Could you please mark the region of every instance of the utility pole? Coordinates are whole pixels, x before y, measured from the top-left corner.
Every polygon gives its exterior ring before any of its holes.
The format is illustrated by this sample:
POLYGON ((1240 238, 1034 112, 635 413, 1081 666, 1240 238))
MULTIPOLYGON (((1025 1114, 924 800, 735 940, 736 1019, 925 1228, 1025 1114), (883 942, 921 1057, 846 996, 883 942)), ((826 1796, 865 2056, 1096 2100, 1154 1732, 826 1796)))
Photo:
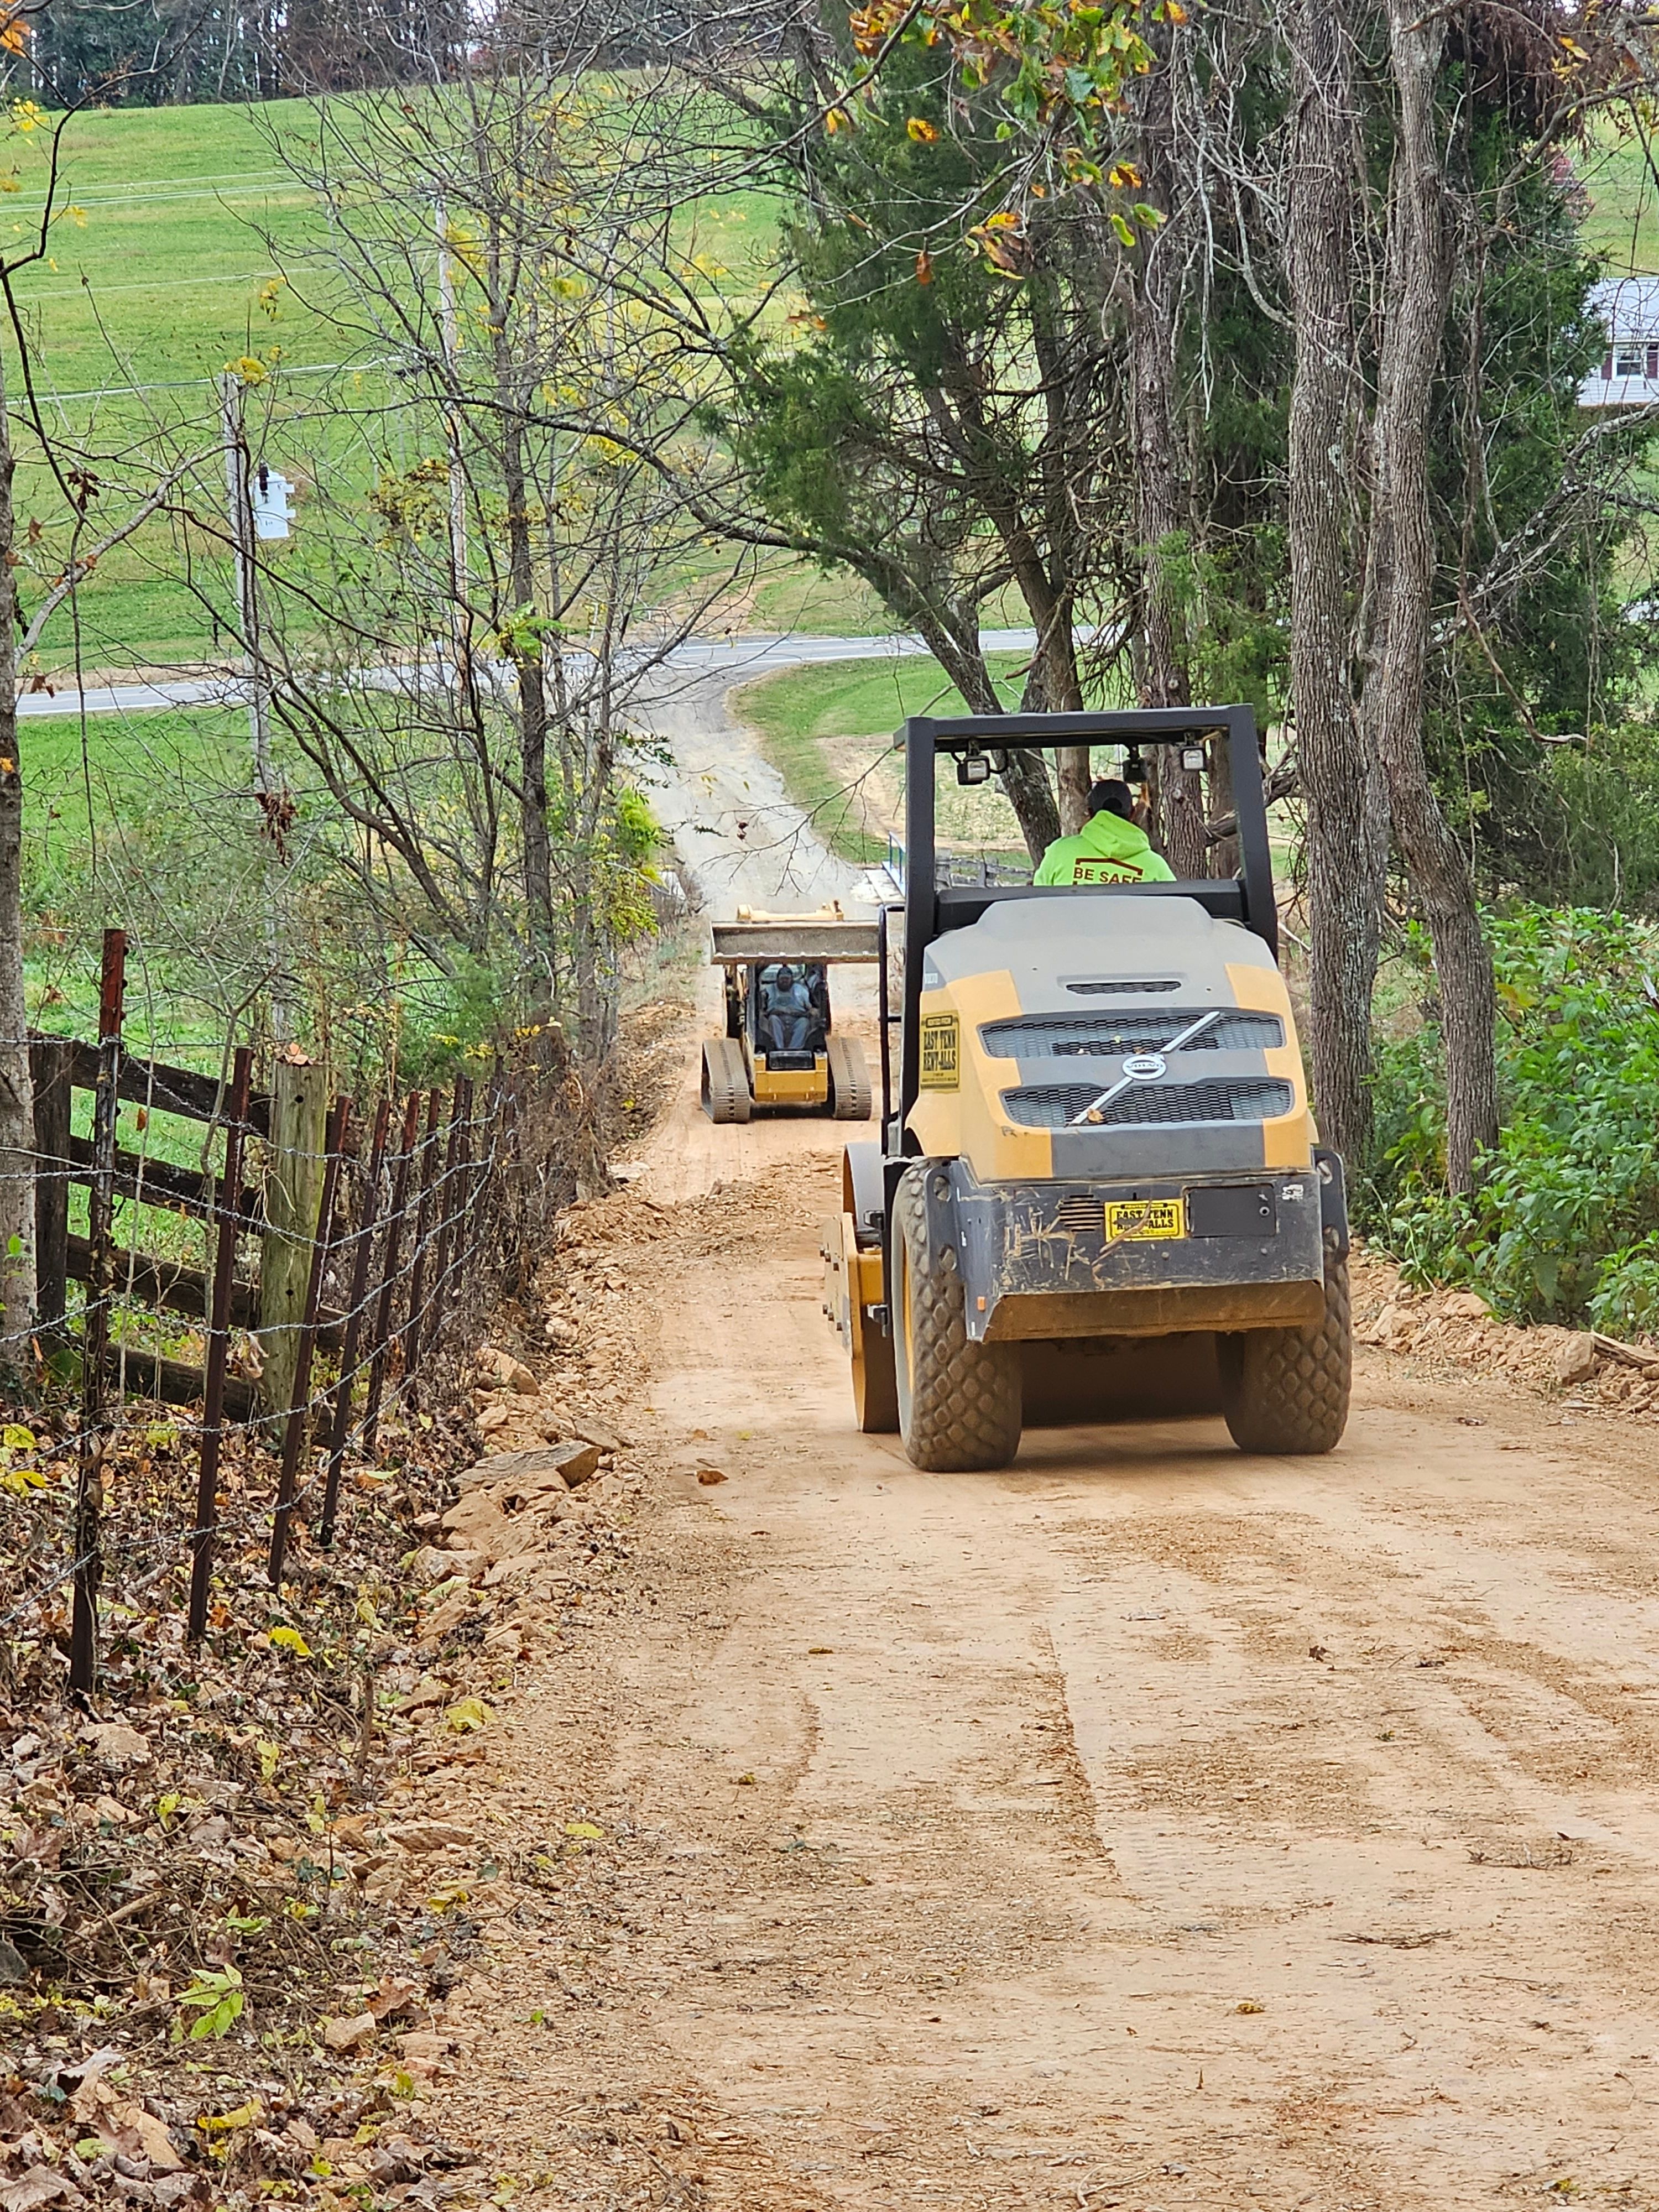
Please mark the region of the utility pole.
POLYGON ((244 386, 234 372, 226 371, 220 380, 228 523, 236 573, 239 611, 248 687, 249 725, 256 798, 262 815, 261 838, 270 848, 264 860, 263 915, 272 1027, 278 1044, 290 1042, 294 1033, 294 1012, 288 989, 271 869, 282 865, 283 795, 273 769, 270 744, 270 687, 262 651, 250 465, 244 419, 244 386))
POLYGON ((259 621, 249 465, 243 414, 243 386, 234 372, 226 371, 220 379, 228 520, 237 577, 240 621, 246 648, 244 662, 249 678, 249 718, 256 791, 264 803, 274 792, 270 757, 268 688, 259 649, 259 621))
POLYGON ((445 410, 447 442, 452 573, 453 653, 458 690, 465 688, 470 678, 470 645, 467 615, 469 578, 465 484, 459 410, 454 398, 459 344, 453 257, 448 240, 447 204, 441 197, 432 203, 437 241, 441 338, 450 386, 445 410))

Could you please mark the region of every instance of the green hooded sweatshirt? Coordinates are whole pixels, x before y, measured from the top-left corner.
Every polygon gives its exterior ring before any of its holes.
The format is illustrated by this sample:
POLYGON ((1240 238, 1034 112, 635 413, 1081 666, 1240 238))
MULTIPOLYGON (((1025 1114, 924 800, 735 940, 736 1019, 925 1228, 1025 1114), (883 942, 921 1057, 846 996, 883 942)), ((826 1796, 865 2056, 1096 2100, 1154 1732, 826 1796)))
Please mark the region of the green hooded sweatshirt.
POLYGON ((1047 850, 1033 879, 1037 885, 1083 885, 1110 882, 1173 881, 1175 873, 1165 860, 1152 850, 1146 834, 1140 827, 1104 809, 1091 817, 1078 835, 1056 840, 1047 850))

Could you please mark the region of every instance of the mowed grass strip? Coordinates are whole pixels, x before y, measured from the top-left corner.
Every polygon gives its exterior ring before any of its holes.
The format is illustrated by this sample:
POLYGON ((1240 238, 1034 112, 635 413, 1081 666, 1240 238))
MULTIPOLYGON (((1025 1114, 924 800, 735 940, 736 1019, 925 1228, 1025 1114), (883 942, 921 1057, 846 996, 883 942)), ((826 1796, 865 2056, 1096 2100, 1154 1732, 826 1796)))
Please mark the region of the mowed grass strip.
MULTIPOLYGON (((823 842, 842 858, 860 866, 886 857, 886 837, 866 825, 869 814, 878 811, 866 803, 862 779, 851 780, 826 757, 832 740, 866 739, 872 769, 885 750, 883 743, 910 714, 959 714, 968 712, 966 702, 929 655, 917 654, 804 666, 768 676, 741 688, 733 696, 733 708, 761 737, 763 755, 781 776, 789 796, 810 817, 823 842)), ((987 657, 1006 704, 1017 705, 1025 654, 1005 652, 987 657)))

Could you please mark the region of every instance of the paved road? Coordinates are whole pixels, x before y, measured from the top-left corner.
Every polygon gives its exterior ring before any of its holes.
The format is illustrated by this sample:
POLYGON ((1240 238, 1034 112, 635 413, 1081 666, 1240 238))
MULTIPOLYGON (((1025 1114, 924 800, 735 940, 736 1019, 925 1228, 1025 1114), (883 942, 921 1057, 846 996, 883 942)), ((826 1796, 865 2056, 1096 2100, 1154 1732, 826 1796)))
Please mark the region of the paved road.
MULTIPOLYGON (((643 780, 701 902, 711 917, 730 918, 740 903, 778 909, 813 908, 830 899, 864 910, 894 893, 885 871, 855 868, 830 852, 755 746, 752 732, 732 719, 724 702, 733 687, 787 667, 855 659, 920 657, 927 648, 914 635, 838 637, 745 635, 729 638, 690 640, 652 677, 641 715, 667 745, 669 758, 647 769, 643 780)), ((27 695, 17 702, 22 718, 146 714, 172 707, 234 706, 246 702, 245 681, 222 672, 157 681, 27 695)), ((1036 642, 1033 630, 986 632, 988 650, 1029 650, 1036 642)))
MULTIPOLYGON (((670 672, 693 681, 720 676, 728 685, 785 666, 876 657, 902 657, 923 654, 927 649, 917 636, 821 637, 787 634, 690 641, 672 655, 670 672)), ((178 677, 161 681, 93 686, 82 691, 66 681, 54 691, 25 695, 18 702, 19 716, 30 719, 65 715, 150 713, 170 707, 239 704, 247 700, 246 681, 225 671, 178 677)), ((1006 630, 984 633, 987 650, 1026 650, 1036 642, 1033 630, 1006 630)))

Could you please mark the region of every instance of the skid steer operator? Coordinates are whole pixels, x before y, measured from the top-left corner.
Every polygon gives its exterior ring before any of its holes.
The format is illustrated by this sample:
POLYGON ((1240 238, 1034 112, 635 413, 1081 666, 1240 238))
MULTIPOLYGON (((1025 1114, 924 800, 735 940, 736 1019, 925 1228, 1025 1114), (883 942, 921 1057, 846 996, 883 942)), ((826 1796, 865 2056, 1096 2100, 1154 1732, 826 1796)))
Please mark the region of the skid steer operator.
POLYGON ((1151 846, 1146 833, 1133 819, 1133 800, 1129 787, 1119 779, 1105 779, 1093 784, 1088 795, 1089 820, 1081 832, 1054 842, 1047 849, 1033 878, 1036 885, 1085 885, 1106 883, 1175 880, 1172 868, 1151 846))

